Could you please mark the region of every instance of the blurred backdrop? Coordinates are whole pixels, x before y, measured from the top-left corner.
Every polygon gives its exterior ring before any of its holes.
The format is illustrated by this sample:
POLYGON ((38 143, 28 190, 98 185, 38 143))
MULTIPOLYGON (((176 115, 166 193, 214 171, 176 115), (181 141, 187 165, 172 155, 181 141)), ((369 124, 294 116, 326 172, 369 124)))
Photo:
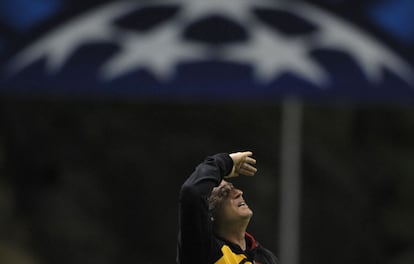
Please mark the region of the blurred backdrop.
POLYGON ((298 193, 297 216, 297 260, 289 259, 281 264, 330 263, 368 263, 411 264, 414 260, 414 177, 413 103, 414 95, 414 4, 411 0, 353 1, 326 0, 292 1, 273 0, 253 1, 177 0, 173 1, 27 0, 0 1, 0 263, 10 264, 71 263, 175 263, 178 194, 181 184, 207 155, 222 152, 253 150, 259 173, 253 178, 238 178, 233 181, 243 189, 254 215, 249 229, 260 242, 280 256, 285 242, 280 236, 284 214, 282 193, 298 193), (298 181, 293 190, 281 188, 290 170, 298 181), (287 115, 292 106, 297 118, 287 115), (292 147, 298 155, 286 156, 292 147), (290 156, 295 162, 284 162, 290 156))

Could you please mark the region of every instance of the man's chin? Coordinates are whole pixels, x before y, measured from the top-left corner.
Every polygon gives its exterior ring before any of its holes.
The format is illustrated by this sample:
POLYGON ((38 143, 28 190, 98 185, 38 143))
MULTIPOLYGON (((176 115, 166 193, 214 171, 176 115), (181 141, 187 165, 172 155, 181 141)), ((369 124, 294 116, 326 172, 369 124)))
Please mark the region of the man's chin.
POLYGON ((253 213, 249 208, 249 211, 244 213, 243 215, 246 219, 250 219, 253 215, 253 213))

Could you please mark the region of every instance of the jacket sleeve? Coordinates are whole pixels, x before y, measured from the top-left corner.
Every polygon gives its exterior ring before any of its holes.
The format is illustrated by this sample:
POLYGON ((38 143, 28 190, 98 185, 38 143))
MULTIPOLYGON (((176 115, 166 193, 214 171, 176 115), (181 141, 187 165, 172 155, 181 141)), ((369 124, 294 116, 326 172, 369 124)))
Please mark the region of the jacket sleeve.
POLYGON ((229 174, 233 166, 233 162, 228 154, 223 153, 212 156, 206 158, 203 163, 199 164, 189 178, 182 185, 179 197, 179 229, 177 263, 182 264, 202 264, 207 263, 211 259, 211 255, 213 239, 212 229, 208 209, 207 199, 214 187, 219 185, 224 176, 229 174))

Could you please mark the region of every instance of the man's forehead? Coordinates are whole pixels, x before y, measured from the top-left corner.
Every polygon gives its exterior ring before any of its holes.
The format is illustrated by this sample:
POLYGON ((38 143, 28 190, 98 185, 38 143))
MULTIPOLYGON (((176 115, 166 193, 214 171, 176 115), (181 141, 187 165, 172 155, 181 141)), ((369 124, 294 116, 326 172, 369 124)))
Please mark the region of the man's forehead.
POLYGON ((231 183, 227 181, 223 180, 222 180, 219 185, 218 187, 220 188, 226 186, 230 187, 234 187, 235 186, 231 183))

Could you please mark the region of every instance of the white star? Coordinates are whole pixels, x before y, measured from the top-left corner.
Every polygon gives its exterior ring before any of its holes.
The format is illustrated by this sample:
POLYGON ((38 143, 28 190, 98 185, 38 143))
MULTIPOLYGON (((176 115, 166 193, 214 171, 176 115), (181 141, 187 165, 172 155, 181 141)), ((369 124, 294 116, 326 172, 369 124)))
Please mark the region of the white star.
POLYGON ((171 23, 167 25, 153 30, 149 33, 140 35, 136 33, 125 34, 120 41, 122 50, 102 67, 101 77, 106 80, 114 79, 121 75, 141 67, 149 70, 160 79, 167 79, 171 77, 174 72, 177 63, 187 60, 205 59, 205 54, 204 50, 196 46, 181 40, 178 34, 177 27, 171 23))
POLYGON ((409 83, 414 84, 414 72, 411 66, 404 62, 401 58, 379 42, 371 37, 367 34, 362 32, 355 27, 337 18, 306 5, 302 5, 294 10, 316 24, 320 29, 313 39, 315 46, 345 51, 353 57, 371 81, 378 83, 383 76, 382 69, 385 67, 391 70, 409 83))
POLYGON ((91 14, 89 13, 80 17, 65 25, 56 29, 45 37, 35 43, 18 55, 12 62, 10 66, 12 72, 18 71, 30 64, 44 57, 46 58, 46 67, 47 71, 53 73, 59 71, 67 60, 78 48, 86 43, 90 43, 106 41, 112 41, 114 38, 114 30, 111 24, 113 19, 130 10, 135 5, 130 2, 123 2, 122 4, 110 5, 96 10, 91 14))
POLYGON ((251 9, 259 2, 267 2, 270 0, 259 0, 255 1, 249 0, 190 0, 192 1, 181 0, 182 4, 182 17, 186 22, 193 21, 196 19, 201 19, 207 16, 214 15, 221 15, 232 20, 232 21, 236 21, 244 25, 247 23, 252 23, 252 14, 251 9))
POLYGON ((252 64, 256 71, 257 78, 263 82, 268 82, 276 78, 283 73, 290 71, 319 86, 323 86, 328 81, 326 72, 310 58, 308 58, 308 48, 303 41, 296 39, 288 39, 279 35, 275 32, 267 30, 264 27, 253 29, 250 42, 246 44, 236 44, 229 47, 224 55, 224 58, 239 62, 252 64))

